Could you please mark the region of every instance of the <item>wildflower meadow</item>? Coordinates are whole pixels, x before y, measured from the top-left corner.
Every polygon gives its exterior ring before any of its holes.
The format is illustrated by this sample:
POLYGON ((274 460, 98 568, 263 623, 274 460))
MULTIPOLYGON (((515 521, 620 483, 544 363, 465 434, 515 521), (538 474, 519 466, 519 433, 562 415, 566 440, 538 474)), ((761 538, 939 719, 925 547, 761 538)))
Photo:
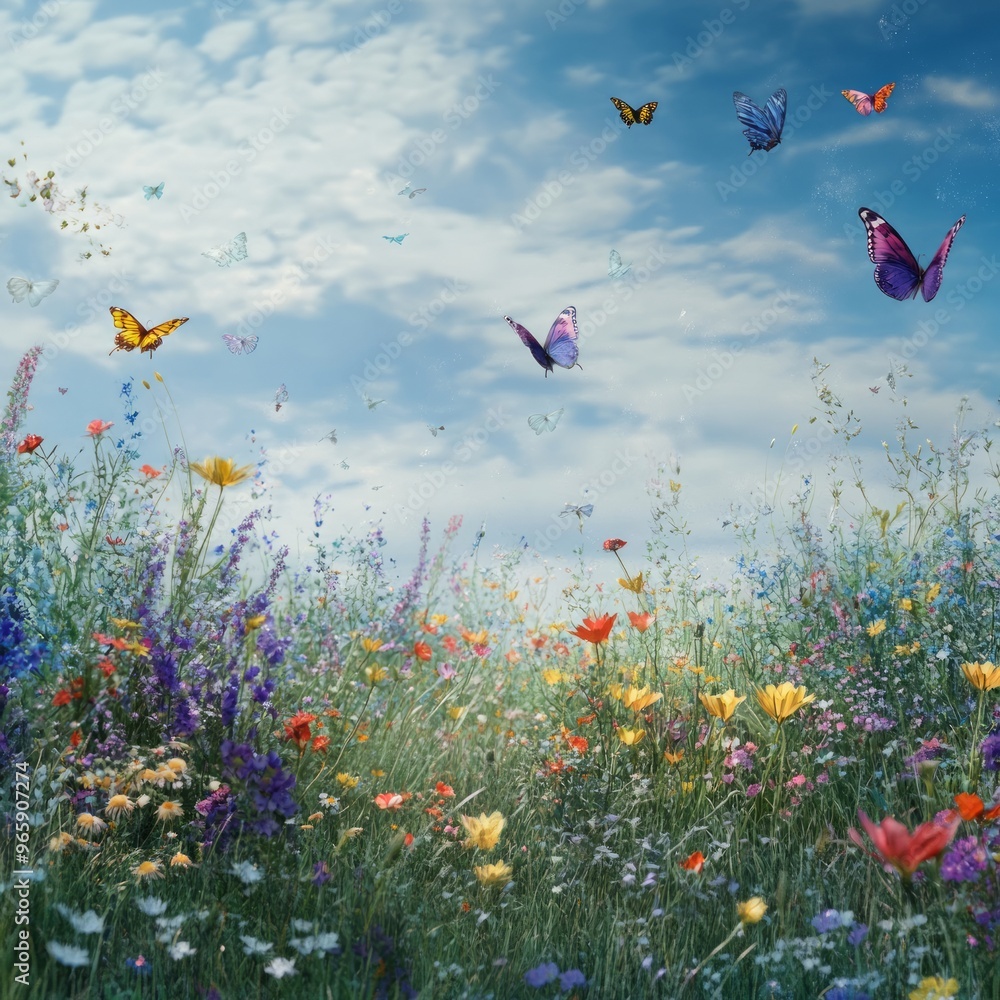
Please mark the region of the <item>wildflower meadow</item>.
MULTIPOLYGON (((732 579, 709 580, 686 545, 683 480, 650 484, 647 537, 611 538, 583 553, 577 578, 563 588, 523 561, 525 553, 455 545, 461 519, 421 527, 419 560, 400 575, 385 563, 383 530, 339 536, 318 505, 310 551, 293 558, 255 491, 255 471, 225 456, 189 457, 166 422, 171 461, 133 430, 138 411, 170 406, 164 381, 126 382, 107 412, 55 442, 32 433, 28 403, 38 352, 30 350, 19 365, 0 428, 0 752, 4 835, 2 995, 23 998, 221 1000, 256 997, 351 998, 894 998, 999 997, 1000 669, 997 665, 1000 511, 991 430, 962 427, 944 447, 912 448, 904 427, 887 450, 889 485, 868 490, 860 476, 852 509, 835 521, 817 513, 824 486, 805 477, 773 510, 735 525, 732 579)), ((834 406, 818 417, 838 433, 834 406)))

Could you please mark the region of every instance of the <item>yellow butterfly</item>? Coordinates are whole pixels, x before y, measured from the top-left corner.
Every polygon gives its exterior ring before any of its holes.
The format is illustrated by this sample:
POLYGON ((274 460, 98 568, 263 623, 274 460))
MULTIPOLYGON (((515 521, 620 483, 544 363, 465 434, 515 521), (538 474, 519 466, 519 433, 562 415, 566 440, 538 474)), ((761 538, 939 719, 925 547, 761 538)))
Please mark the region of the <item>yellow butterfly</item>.
POLYGON ((116 335, 114 348, 109 354, 118 350, 131 351, 138 347, 140 351, 152 353, 160 346, 163 338, 188 321, 187 317, 169 320, 148 330, 128 311, 119 307, 109 307, 116 327, 123 332, 116 335))
POLYGON ((633 108, 625 102, 615 97, 610 97, 611 101, 619 112, 622 120, 629 128, 636 122, 646 125, 651 123, 654 114, 659 102, 651 102, 644 105, 637 110, 633 108))

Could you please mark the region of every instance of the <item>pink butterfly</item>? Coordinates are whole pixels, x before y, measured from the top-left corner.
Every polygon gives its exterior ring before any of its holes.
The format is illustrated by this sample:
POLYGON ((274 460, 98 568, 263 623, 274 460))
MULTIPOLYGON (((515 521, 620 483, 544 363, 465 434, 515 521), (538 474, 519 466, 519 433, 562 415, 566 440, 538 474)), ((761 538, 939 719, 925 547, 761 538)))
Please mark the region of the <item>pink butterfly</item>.
POLYGON ((873 109, 876 113, 882 113, 886 108, 888 99, 896 84, 891 82, 878 90, 873 96, 857 90, 843 90, 842 95, 854 105, 859 114, 866 116, 870 115, 873 109))

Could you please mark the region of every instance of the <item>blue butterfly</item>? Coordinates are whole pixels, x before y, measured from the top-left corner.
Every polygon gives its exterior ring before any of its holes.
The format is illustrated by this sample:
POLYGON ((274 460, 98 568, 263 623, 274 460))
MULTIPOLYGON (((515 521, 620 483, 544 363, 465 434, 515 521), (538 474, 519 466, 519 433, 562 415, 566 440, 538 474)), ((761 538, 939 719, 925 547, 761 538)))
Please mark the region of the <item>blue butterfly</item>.
POLYGON ((578 330, 575 307, 569 306, 561 312, 552 325, 546 339, 544 346, 523 326, 505 315, 505 320, 529 349, 534 359, 545 371, 545 377, 557 365, 568 369, 578 365, 578 330))
POLYGON ((768 100, 763 110, 756 105, 748 96, 738 91, 734 91, 733 98, 739 122, 748 127, 742 132, 751 144, 750 154, 757 150, 769 151, 780 142, 786 114, 787 92, 781 87, 768 100))
POLYGON ((156 186, 143 185, 145 200, 149 200, 154 196, 158 199, 160 199, 162 195, 165 182, 162 182, 156 186))
POLYGON ((405 237, 409 235, 408 232, 400 235, 394 236, 383 236, 382 238, 391 242, 401 245, 405 237))

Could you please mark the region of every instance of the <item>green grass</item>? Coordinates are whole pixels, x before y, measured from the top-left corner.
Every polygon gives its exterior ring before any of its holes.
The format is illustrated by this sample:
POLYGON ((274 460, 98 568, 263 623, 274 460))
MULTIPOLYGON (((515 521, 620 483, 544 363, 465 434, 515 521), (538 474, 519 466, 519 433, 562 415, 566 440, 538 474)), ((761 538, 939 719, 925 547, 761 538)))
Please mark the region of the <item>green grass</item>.
MULTIPOLYGON (((944 452, 912 453, 902 435, 890 457, 899 507, 876 507, 852 464, 862 498, 843 531, 813 524, 807 485, 780 511, 787 526, 764 555, 759 539, 778 519, 747 521, 737 571, 724 586, 702 580, 686 544, 681 489, 653 487, 649 543, 602 554, 605 576, 643 577, 642 590, 596 591, 583 564, 553 621, 537 609, 563 582, 533 579, 514 554, 486 562, 452 553, 457 520, 435 541, 426 525, 418 564, 406 580, 392 579, 381 561, 382 534, 328 539, 318 530, 307 560, 293 568, 262 513, 247 516, 233 536, 220 531, 232 495, 254 495, 251 481, 221 487, 200 481, 181 457, 155 479, 142 472, 137 440, 95 436, 87 459, 13 450, 31 372, 24 368, 4 421, 8 451, 0 456, 0 499, 8 512, 0 539, 0 647, 5 675, 3 771, 27 762, 28 804, 8 778, 0 796, 9 831, 27 830, 27 855, 5 841, 5 872, 30 868, 30 983, 3 995, 45 998, 352 997, 557 997, 560 980, 532 986, 524 975, 548 962, 586 977, 561 995, 585 997, 904 997, 925 977, 956 978, 962 998, 1000 996, 995 941, 1000 920, 999 823, 963 821, 955 842, 906 881, 860 850, 847 834, 861 811, 915 826, 952 807, 962 791, 995 802, 998 773, 983 766, 982 741, 1000 725, 1000 689, 976 692, 960 665, 996 659, 997 585, 995 469, 974 473, 944 452), (789 680, 815 696, 779 727, 760 706, 754 690, 789 680), (461 817, 497 811, 506 821, 493 849, 465 848, 461 817), (979 838, 986 870, 956 882, 940 864, 966 838, 979 838), (746 695, 726 726, 706 713, 699 693, 746 695), (587 642, 572 634, 586 616, 617 614, 607 641, 587 642), (480 885, 473 869, 504 860, 513 870, 504 884, 480 885), (762 921, 741 925, 736 905, 757 895, 768 905, 762 921), (624 704, 630 683, 662 696, 636 712, 624 704), (642 632, 627 617, 646 610, 656 619, 642 632), (380 793, 401 793, 399 808, 379 809, 380 793), (277 979, 275 960, 295 960, 295 973, 277 979), (184 812, 168 823, 157 812, 167 801, 184 812), (108 825, 86 836, 81 813, 108 825), (166 513, 166 486, 183 506, 166 513), (645 731, 628 747, 619 730, 645 731), (701 851, 702 871, 681 865, 701 851)), ((7 876, 0 914, 6 927, 19 911, 14 876, 7 876)), ((14 951, 0 957, 2 983, 15 983, 14 951)), ((847 440, 850 431, 831 404, 824 419, 847 440)))

